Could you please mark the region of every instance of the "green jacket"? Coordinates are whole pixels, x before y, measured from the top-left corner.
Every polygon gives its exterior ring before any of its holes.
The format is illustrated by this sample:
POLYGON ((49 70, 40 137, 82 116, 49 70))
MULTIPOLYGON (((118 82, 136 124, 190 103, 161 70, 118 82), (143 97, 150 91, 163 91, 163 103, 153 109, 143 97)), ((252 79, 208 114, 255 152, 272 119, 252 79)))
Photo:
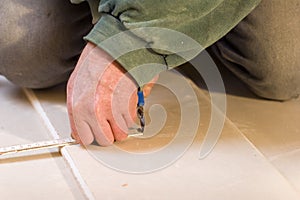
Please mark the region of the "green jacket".
MULTIPOLYGON (((257 6, 261 0, 186 0, 188 1, 171 0, 88 0, 93 14, 95 25, 91 32, 84 39, 96 44, 107 52, 117 60, 135 79, 139 85, 143 85, 158 73, 164 70, 178 66, 188 61, 197 55, 204 49, 218 40, 231 30, 235 26, 257 6)), ((85 0, 70 0, 74 3, 79 3, 85 0)))

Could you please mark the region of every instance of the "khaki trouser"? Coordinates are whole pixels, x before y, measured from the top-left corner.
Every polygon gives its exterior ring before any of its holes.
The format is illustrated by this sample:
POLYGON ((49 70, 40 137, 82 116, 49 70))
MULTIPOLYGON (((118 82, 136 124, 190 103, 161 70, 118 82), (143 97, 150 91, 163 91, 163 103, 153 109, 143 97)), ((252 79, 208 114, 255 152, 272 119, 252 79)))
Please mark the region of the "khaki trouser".
POLYGON ((16 84, 24 87, 37 88, 43 88, 52 86, 67 81, 74 67, 85 44, 83 38, 92 28, 90 11, 87 3, 76 5, 71 4, 69 0, 0 0, 0 74, 2 74, 11 81, 16 84))
POLYGON ((223 38, 210 47, 209 51, 213 58, 217 60, 225 66, 244 82, 258 95, 267 98, 279 100, 285 100, 296 97, 300 94, 300 0, 263 0, 259 6, 230 32, 223 38))

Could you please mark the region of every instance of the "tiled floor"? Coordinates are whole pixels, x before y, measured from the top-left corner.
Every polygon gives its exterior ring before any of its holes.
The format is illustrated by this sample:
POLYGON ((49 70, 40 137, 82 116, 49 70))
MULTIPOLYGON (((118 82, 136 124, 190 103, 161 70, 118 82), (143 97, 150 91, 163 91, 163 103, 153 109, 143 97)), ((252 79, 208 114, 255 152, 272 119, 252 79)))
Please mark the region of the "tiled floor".
MULTIPOLYGON (((31 153, 22 153, 12 156, 7 155, 0 158, 0 189, 1 199, 81 199, 84 197, 81 192, 77 182, 73 177, 64 160, 57 150, 47 151, 43 151, 31 153)), ((22 144, 37 141, 51 139, 50 135, 39 115, 35 111, 21 90, 0 77, 0 126, 1 146, 6 146, 16 144, 22 144)))
MULTIPOLYGON (((104 199, 201 199, 209 200, 232 199, 279 199, 285 200, 300 199, 300 127, 299 122, 300 100, 295 100, 283 103, 257 99, 241 84, 231 76, 229 86, 225 75, 225 82, 227 93, 227 113, 221 137, 212 152, 205 159, 199 160, 199 155, 201 144, 211 121, 211 106, 207 91, 192 84, 199 103, 200 123, 195 139, 190 147, 176 161, 169 165, 158 162, 177 151, 192 136, 188 134, 180 137, 176 140, 175 134, 180 128, 180 115, 185 111, 179 110, 179 104, 183 104, 190 114, 186 123, 192 126, 183 126, 183 132, 189 132, 197 117, 196 105, 187 94, 181 101, 176 100, 176 96, 162 86, 156 86, 147 101, 147 106, 154 105, 150 114, 152 121, 145 133, 150 138, 131 138, 124 142, 106 148, 95 146, 85 149, 77 145, 64 148, 64 156, 56 149, 31 153, 25 153, 8 156, 0 157, 0 189, 1 199, 83 199, 87 198, 104 199), (153 172, 136 174, 128 173, 132 168, 138 171, 135 167, 151 169, 157 166, 164 166, 153 172), (159 123, 167 116, 165 126, 155 135, 151 136, 161 124, 159 123), (162 152, 158 156, 143 160, 147 156, 156 155, 155 152, 162 152), (69 155, 73 165, 65 161, 65 155, 69 155), (126 157, 129 151, 135 160, 126 157), (161 107, 155 104, 159 104, 166 110, 161 112, 161 107), (174 151, 159 151, 170 149, 174 151)), ((7 82, 4 78, 0 78, 0 146, 24 143, 52 138, 51 131, 26 97, 23 90, 7 82)), ((68 137, 70 132, 65 104, 64 87, 58 87, 44 91, 35 91, 36 96, 56 132, 62 137, 68 137)), ((161 79, 176 87, 179 81, 171 81, 179 76, 171 72, 161 74, 161 79)), ((221 118, 220 112, 217 117, 221 118)))

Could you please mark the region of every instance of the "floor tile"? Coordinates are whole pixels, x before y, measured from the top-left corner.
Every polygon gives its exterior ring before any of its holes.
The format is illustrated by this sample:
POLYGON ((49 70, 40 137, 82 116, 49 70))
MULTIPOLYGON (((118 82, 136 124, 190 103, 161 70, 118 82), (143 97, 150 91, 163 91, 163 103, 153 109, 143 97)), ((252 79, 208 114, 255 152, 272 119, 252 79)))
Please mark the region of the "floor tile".
MULTIPOLYGON (((297 99, 285 102, 278 102, 261 99, 255 95, 239 80, 224 68, 220 68, 226 89, 227 95, 227 117, 247 138, 273 165, 287 180, 289 182, 299 191, 300 185, 299 181, 300 177, 298 172, 300 159, 299 155, 300 143, 300 124, 298 123, 300 119, 300 99, 297 99)), ((195 73, 186 72, 200 87, 205 88, 205 85, 199 76, 195 73)), ((206 95, 210 95, 207 91, 203 90, 206 95)))
MULTIPOLYGON (((227 116, 247 137, 263 154, 269 158, 300 148, 300 126, 299 122, 300 118, 300 99, 283 102, 273 101, 262 99, 253 94, 243 83, 224 67, 218 67, 222 76, 226 90, 227 100, 227 116)), ((186 74, 200 87, 205 89, 203 90, 206 95, 209 95, 204 82, 196 70, 191 67, 182 69, 180 70, 186 74)), ((199 63, 199 66, 195 65, 197 67, 212 67, 216 65, 211 61, 205 53, 196 58, 194 62, 199 63)), ((219 92, 218 89, 213 88, 211 92, 219 92)))
POLYGON ((70 137, 71 130, 70 129, 69 122, 66 105, 66 98, 65 85, 61 85, 50 89, 42 90, 36 90, 34 91, 41 104, 42 107, 46 113, 48 118, 49 118, 53 126, 59 135, 60 137, 65 138, 70 137))
MULTIPOLYGON (((94 194, 96 198, 113 199, 119 199, 125 197, 131 199, 211 199, 299 199, 299 195, 290 184, 246 138, 241 134, 239 129, 229 120, 226 121, 221 137, 217 145, 208 157, 199 161, 199 150, 210 121, 210 107, 206 96, 198 91, 197 94, 200 99, 201 120, 197 135, 191 147, 176 162, 151 173, 144 173, 136 174, 121 172, 123 170, 128 172, 131 162, 136 162, 145 167, 155 165, 156 159, 143 160, 149 154, 165 148, 172 148, 167 145, 174 144, 174 131, 180 122, 180 109, 176 108, 176 104, 174 100, 174 95, 164 91, 163 87, 156 87, 151 96, 147 101, 148 105, 154 103, 154 104, 161 103, 164 107, 169 120, 172 121, 173 127, 165 126, 159 133, 148 139, 138 138, 131 138, 124 142, 118 143, 114 146, 105 148, 96 146, 90 146, 87 151, 77 146, 66 147, 74 161, 85 181, 94 194), (137 156, 140 160, 135 160, 131 158, 121 156, 120 151, 127 153, 132 156, 137 156), (136 155, 142 155, 141 158, 136 155)), ((164 158, 173 153, 173 151, 167 152, 167 153, 160 155, 156 162, 164 162, 164 158)), ((187 131, 187 136, 183 136, 175 145, 178 149, 188 135, 187 131)), ((193 117, 189 120, 193 121, 193 117)))
POLYGON ((36 113, 24 94, 20 88, 13 85, 6 80, 0 76, 0 114, 0 132, 1 138, 0 145, 13 145, 13 144, 22 140, 31 141, 37 141, 41 140, 50 139, 46 127, 42 123, 40 116, 36 113), (9 138, 12 137, 12 139, 9 138))
POLYGON ((0 172, 1 176, 0 181, 0 187, 1 199, 12 199, 10 200, 20 199, 85 199, 77 183, 73 177, 68 167, 59 153, 56 152, 50 153, 46 151, 40 151, 35 154, 26 154, 20 153, 19 155, 0 157, 0 172))
POLYGON ((228 97, 228 113, 227 115, 235 124, 250 140, 257 147, 269 158, 300 148, 300 126, 299 122, 300 118, 299 114, 300 112, 300 101, 292 101, 283 103, 277 102, 271 102, 264 100, 243 99, 231 96, 232 97, 228 97))
POLYGON ((228 105, 227 116, 247 137, 264 155, 271 159, 273 157, 300 148, 300 126, 299 122, 300 118, 300 98, 284 102, 273 101, 261 99, 255 96, 238 80, 230 74, 228 73, 224 75, 224 79, 228 93, 227 98, 228 105))
MULTIPOLYGON (((59 153, 58 149, 54 149, 50 151, 45 150, 37 152, 29 152, 10 155, 5 155, 0 157, 0 189, 1 199, 83 199, 83 196, 79 188, 68 167, 59 153)), ((42 119, 33 108, 20 88, 14 86, 2 77, 0 77, 0 138, 0 147, 18 144, 32 143, 31 142, 51 139, 47 129, 44 125, 42 119)))
POLYGON ((300 149, 290 152, 286 154, 281 155, 273 159, 272 162, 281 173, 286 177, 289 182, 291 182, 298 191, 300 194, 300 170, 299 172, 300 166, 300 149))

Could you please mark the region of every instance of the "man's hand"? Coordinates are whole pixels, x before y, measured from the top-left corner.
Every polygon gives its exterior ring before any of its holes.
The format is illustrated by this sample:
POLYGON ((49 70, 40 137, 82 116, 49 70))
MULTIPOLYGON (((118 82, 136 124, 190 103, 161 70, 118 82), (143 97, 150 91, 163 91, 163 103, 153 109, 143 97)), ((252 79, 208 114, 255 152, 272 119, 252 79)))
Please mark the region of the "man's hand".
POLYGON ((137 93, 137 86, 130 76, 126 75, 124 70, 118 63, 113 61, 113 58, 104 51, 91 43, 88 43, 83 51, 76 67, 69 80, 67 90, 67 104, 72 132, 72 136, 80 143, 86 145, 92 143, 95 139, 99 145, 105 146, 110 145, 115 141, 120 141, 127 138, 128 127, 132 126, 136 117, 137 93))

